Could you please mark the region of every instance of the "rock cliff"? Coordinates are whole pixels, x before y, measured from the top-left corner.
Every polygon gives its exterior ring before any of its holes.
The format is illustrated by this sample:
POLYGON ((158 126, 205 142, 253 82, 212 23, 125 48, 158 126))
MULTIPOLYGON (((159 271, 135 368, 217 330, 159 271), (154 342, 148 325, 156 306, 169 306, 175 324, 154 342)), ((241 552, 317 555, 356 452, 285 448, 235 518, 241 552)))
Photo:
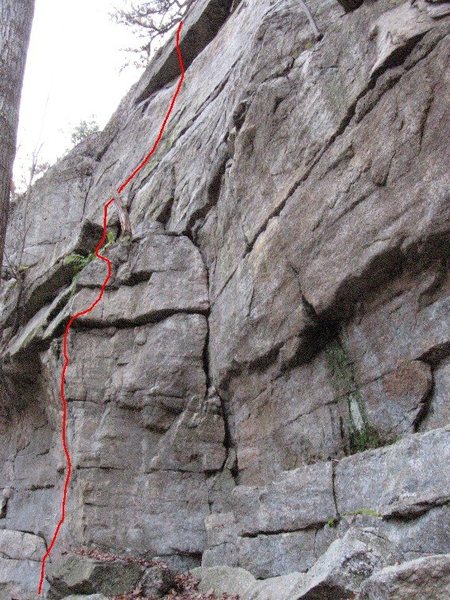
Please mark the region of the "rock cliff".
MULTIPOLYGON (((66 394, 69 401, 69 439, 74 468, 66 520, 52 558, 47 597, 104 590, 58 584, 63 563, 82 547, 147 559, 159 558, 178 570, 196 568, 205 589, 240 593, 242 599, 415 598, 446 598, 450 579, 450 480, 448 470, 450 428, 449 127, 449 63, 450 3, 428 0, 370 0, 348 13, 336 0, 307 0, 315 25, 297 0, 199 0, 184 26, 181 47, 187 66, 185 83, 160 147, 125 195, 134 232, 132 240, 111 240, 106 251, 115 268, 102 303, 72 329, 66 394)), ((154 141, 179 73, 172 41, 157 57, 127 95, 104 130, 80 144, 52 168, 13 209, 7 244, 9 259, 20 267, 22 282, 5 275, 0 298, 2 344, 0 438, 0 595, 1 599, 35 599, 41 559, 58 519, 65 465, 60 443, 60 404, 61 336, 70 314, 89 305, 103 281, 105 265, 89 258, 101 234, 102 207, 112 186, 124 180, 154 141)), ((108 230, 118 234, 118 219, 112 212, 108 230)))

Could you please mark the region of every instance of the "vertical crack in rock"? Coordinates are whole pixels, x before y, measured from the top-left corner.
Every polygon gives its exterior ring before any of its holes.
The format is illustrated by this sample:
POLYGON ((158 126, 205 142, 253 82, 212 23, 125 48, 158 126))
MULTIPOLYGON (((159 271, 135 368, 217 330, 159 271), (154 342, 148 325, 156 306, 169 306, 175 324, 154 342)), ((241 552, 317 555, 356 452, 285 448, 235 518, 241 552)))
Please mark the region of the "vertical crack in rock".
POLYGON ((238 468, 236 444, 232 432, 230 423, 231 419, 230 412, 226 402, 216 390, 216 392, 220 400, 222 409, 222 415, 224 420, 225 436, 224 442, 226 453, 226 458, 222 470, 228 469, 236 485, 238 484, 238 480, 239 472, 238 468))
MULTIPOLYGON (((222 417, 223 418, 225 435, 224 440, 226 455, 222 470, 227 469, 229 470, 236 484, 237 484, 238 472, 236 445, 232 433, 230 420, 231 420, 229 409, 225 400, 213 384, 210 369, 209 353, 210 331, 210 313, 207 316, 207 333, 205 341, 204 353, 203 357, 208 391, 212 393, 216 394, 220 401, 222 417)), ((205 264, 207 274, 208 270, 205 264)))
POLYGON ((331 460, 332 470, 331 474, 332 476, 332 493, 335 510, 337 517, 336 516, 336 521, 340 521, 340 516, 337 499, 336 486, 336 467, 339 461, 335 460, 337 459, 333 459, 331 460))
MULTIPOLYGON (((206 314, 207 330, 203 353, 203 367, 206 379, 206 395, 216 395, 220 401, 222 418, 223 418, 225 436, 224 439, 224 445, 226 453, 226 457, 221 470, 228 469, 237 485, 238 472, 236 448, 232 433, 230 413, 226 402, 215 386, 211 375, 209 354, 210 342, 210 309, 206 314)), ((224 161, 218 169, 209 189, 215 194, 219 194, 226 161, 224 161)), ((206 275, 208 293, 210 288, 209 274, 209 270, 200 248, 197 244, 193 233, 190 231, 185 233, 192 243, 197 249, 202 259, 206 275)))
POLYGON ((421 399, 420 404, 420 409, 414 419, 413 424, 413 432, 419 432, 421 426, 424 421, 429 413, 432 403, 433 397, 435 390, 434 370, 432 365, 425 362, 421 360, 430 367, 431 379, 431 383, 429 387, 428 391, 425 396, 421 399))

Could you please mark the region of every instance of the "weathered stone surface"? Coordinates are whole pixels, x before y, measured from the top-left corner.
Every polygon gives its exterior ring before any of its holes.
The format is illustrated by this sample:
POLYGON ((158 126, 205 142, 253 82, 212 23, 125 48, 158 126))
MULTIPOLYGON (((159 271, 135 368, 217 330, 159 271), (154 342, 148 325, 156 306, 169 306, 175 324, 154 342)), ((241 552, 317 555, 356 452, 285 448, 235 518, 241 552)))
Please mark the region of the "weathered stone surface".
MULTIPOLYGON (((187 238, 161 235, 151 235, 132 246, 126 259, 118 269, 111 286, 105 293, 104 300, 88 315, 82 319, 84 323, 107 325, 126 323, 136 324, 152 321, 171 313, 181 312, 194 313, 205 313, 209 307, 206 272, 199 252, 187 238)), ((105 266, 100 270, 96 261, 97 271, 84 274, 78 281, 78 286, 89 286, 77 293, 67 309, 71 314, 82 310, 94 302, 98 294, 98 289, 92 288, 95 282, 100 287, 106 274, 105 266)))
POLYGON ((46 407, 42 405, 47 399, 44 393, 43 401, 37 401, 29 404, 32 399, 39 400, 42 389, 37 386, 24 388, 26 410, 16 412, 12 411, 1 434, 0 453, 1 474, 0 483, 3 498, 7 499, 0 522, 0 528, 15 531, 24 531, 35 534, 46 541, 54 523, 54 515, 52 507, 59 494, 59 448, 55 453, 58 436, 52 429, 46 411, 46 407))
MULTIPOLYGON (((184 26, 180 40, 180 47, 186 69, 201 51, 215 36, 228 15, 233 0, 202 0, 193 5, 192 9, 186 16, 184 26)), ((171 42, 160 51, 149 66, 143 82, 145 86, 140 85, 136 91, 137 97, 136 102, 140 102, 179 75, 179 63, 177 54, 171 42)))
MULTIPOLYGON (((448 474, 445 467, 448 408, 449 303, 448 48, 450 15, 448 2, 376 0, 346 14, 336 0, 307 1, 289 0, 252 0, 230 3, 219 0, 199 0, 183 26, 182 47, 187 68, 185 82, 158 150, 123 194, 133 226, 134 239, 108 246, 114 272, 101 306, 70 333, 66 393, 69 400, 69 442, 74 465, 67 520, 59 542, 64 550, 85 545, 161 558, 179 569, 197 565, 246 567, 259 577, 283 576, 267 582, 256 582, 251 593, 260 599, 292 598, 295 585, 313 596, 323 583, 352 595, 361 582, 358 564, 353 582, 337 551, 349 528, 373 527, 373 534, 397 546, 406 559, 448 552, 448 474), (330 349, 337 339, 343 345, 344 380, 340 381, 330 360, 330 349), (317 572, 313 564, 324 554, 328 557, 317 572), (386 447, 360 453, 375 443, 386 447)), ((0 362, 0 490, 12 490, 0 503, 0 529, 34 532, 48 543, 57 520, 65 465, 60 446, 60 403, 61 335, 71 311, 85 308, 96 296, 105 274, 105 265, 93 260, 74 280, 73 251, 88 256, 100 238, 103 204, 114 186, 125 180, 157 135, 180 72, 172 39, 121 103, 106 129, 80 144, 33 186, 29 202, 20 201, 13 207, 6 255, 25 275, 20 305, 15 281, 1 282, 0 321, 2 343, 12 334, 9 363, 0 362), (30 227, 22 257, 19 248, 27 223, 30 227)), ((1 557, 3 594, 25 600, 35 585, 37 560, 1 557)), ((112 208, 107 228, 118 233, 118 219, 112 208)), ((359 532, 350 545, 359 549, 359 532)))
POLYGON ((405 519, 401 518, 395 518, 383 519, 377 512, 372 509, 361 507, 352 513, 341 515, 340 519, 333 521, 317 531, 315 548, 317 558, 324 553, 331 543, 344 535, 349 528, 360 528, 369 527, 375 532, 396 547, 405 560, 411 560, 423 555, 438 554, 445 554, 448 550, 448 542, 450 531, 450 506, 444 505, 432 509, 420 515, 405 519))
POLYGON ((228 593, 243 594, 255 583, 256 579, 252 574, 245 570, 240 568, 220 567, 202 567, 197 569, 193 569, 191 573, 200 580, 199 590, 206 593, 212 589, 218 594, 228 593))
POLYGON ((243 600, 301 600, 323 600, 327 598, 354 598, 364 580, 377 571, 399 560, 401 556, 393 544, 377 534, 373 529, 350 529, 342 538, 335 541, 307 573, 293 573, 289 575, 267 579, 263 582, 256 582, 250 573, 240 568, 218 567, 197 569, 192 572, 201 579, 200 590, 207 591, 212 588, 217 593, 238 593, 243 600))
POLYGON ((44 541, 42 538, 31 534, 19 531, 4 530, 0 530, 0 557, 5 559, 16 560, 22 560, 40 561, 46 549, 44 541))
POLYGON ((67 381, 67 399, 75 401, 105 402, 114 399, 122 406, 141 407, 151 403, 153 397, 162 397, 185 398, 196 395, 203 397, 206 392, 206 384, 202 358, 207 330, 206 319, 199 315, 185 315, 179 314, 168 318, 158 323, 137 327, 116 330, 102 329, 91 331, 77 331, 72 334, 71 351, 73 356, 78 356, 79 360, 73 360, 69 366, 67 381))
POLYGON ((289 265, 266 241, 270 231, 258 243, 253 252, 241 263, 233 277, 212 307, 211 320, 211 334, 214 341, 212 345, 213 369, 218 382, 222 380, 233 365, 244 367, 263 365, 269 355, 289 340, 305 332, 312 324, 309 313, 304 303, 297 275, 289 265), (295 307, 286 315, 286 306, 295 307), (276 269, 270 267, 274 264, 278 265, 276 269))
POLYGON ((430 510, 417 518, 404 520, 398 519, 383 521, 378 520, 377 528, 380 533, 394 544, 408 561, 422 555, 439 554, 443 554, 447 553, 449 549, 450 529, 450 507, 449 504, 430 510))
POLYGON ((7 354, 8 358, 15 359, 20 352, 26 354, 30 352, 36 352, 45 337, 47 329, 56 313, 69 301, 70 293, 70 289, 64 289, 54 300, 50 305, 44 307, 34 315, 20 331, 10 342, 7 349, 7 354))
POLYGON ((364 0, 338 0, 339 2, 344 8, 347 12, 353 10, 357 8, 362 4, 364 0))
MULTIPOLYGON (((403 255, 426 252, 426 245, 419 245, 418 236, 429 240, 434 251, 433 236, 445 235, 442 220, 448 208, 446 197, 447 176, 443 176, 441 159, 446 155, 443 145, 430 171, 420 133, 420 120, 428 113, 427 127, 432 126, 433 119, 440 123, 440 112, 427 111, 435 92, 443 81, 438 74, 446 42, 437 45, 428 58, 426 71, 430 76, 429 87, 419 85, 423 78, 411 55, 408 69, 394 87, 381 96, 379 101, 354 128, 347 129, 320 159, 312 176, 289 199, 279 219, 279 226, 284 235, 288 257, 299 274, 304 294, 319 315, 340 318, 372 289, 392 277, 403 255), (415 188, 417 171, 410 171, 412 163, 425 170, 422 188, 415 188), (403 204, 405 185, 414 185, 414 202, 403 204), (404 151, 393 157, 394 149, 400 141, 399 134, 405 142, 404 151), (325 206, 316 206, 317 199, 326 193, 330 202, 325 206), (429 189, 433 190, 433 214, 424 209, 430 207, 429 189), (366 143, 375 127, 377 132, 372 145, 366 143), (408 121, 408 127, 400 130, 402 118, 408 121), (395 117, 394 105, 403 107, 395 117), (360 224, 356 231, 352 226, 356 221, 360 224)), ((435 138, 435 150, 443 142, 435 138)), ((431 251, 424 256, 425 261, 434 255, 431 251)))
POLYGON ((386 442, 396 440, 401 434, 414 432, 414 427, 419 421, 420 416, 426 411, 426 403, 432 388, 433 379, 430 366, 420 361, 411 361, 400 366, 394 371, 385 375, 364 387, 363 391, 368 420, 371 426, 375 428, 381 438, 386 442))
POLYGON ((449 439, 450 429, 446 427, 419 435, 409 436, 394 445, 361 453, 341 460, 336 468, 335 488, 337 505, 339 513, 348 513, 363 508, 369 508, 384 516, 405 516, 419 514, 434 506, 444 504, 450 497, 450 488, 446 471, 441 468, 446 462, 449 450, 449 439))
POLYGON ((121 548, 151 557, 157 557, 186 556, 198 559, 206 544, 204 520, 209 513, 207 485, 204 474, 169 471, 157 471, 147 475, 124 469, 81 469, 77 478, 76 492, 72 495, 73 517, 69 521, 69 533, 67 543, 72 545, 74 539, 78 539, 86 546, 96 545, 114 551, 121 548), (111 498, 111 489, 116 491, 111 498))
POLYGON ((448 400, 450 396, 450 360, 446 359, 433 371, 433 377, 434 387, 432 396, 429 403, 429 409, 423 421, 420 426, 420 430, 423 431, 434 429, 450 423, 450 404, 448 400))
POLYGON ((205 524, 207 539, 207 547, 202 556, 202 567, 213 567, 226 565, 233 567, 239 565, 238 548, 239 544, 237 528, 235 515, 231 512, 214 512, 205 518, 205 524))
POLYGON ((363 581, 370 576, 373 572, 396 562, 400 556, 393 545, 369 530, 354 530, 350 529, 342 539, 335 541, 309 571, 305 579, 292 594, 292 598, 308 600, 321 600, 327 598, 333 598, 352 599, 360 588, 363 581))
POLYGON ((422 35, 433 27, 433 8, 428 5, 426 0, 420 0, 412 4, 407 2, 384 13, 375 23, 371 31, 371 35, 377 39, 377 59, 371 71, 375 72, 379 69, 390 59, 401 51, 407 51, 409 45, 414 42, 422 35))
POLYGON ((292 600, 295 596, 293 595, 300 584, 304 581, 305 577, 304 573, 293 573, 286 576, 271 578, 264 581, 257 581, 251 573, 241 568, 220 567, 208 568, 202 567, 191 571, 194 576, 200 580, 199 591, 207 592, 213 589, 217 594, 226 593, 234 593, 238 594, 241 600, 292 600))
POLYGON ((336 514, 336 510, 333 497, 332 470, 331 462, 297 468, 294 470, 281 473, 274 482, 263 487, 237 486, 233 492, 235 511, 238 521, 238 530, 240 534, 251 535, 262 533, 299 530, 323 523, 336 514))
POLYGON ((77 595, 73 595, 67 596, 62 600, 107 600, 106 596, 102 594, 94 594, 90 595, 81 595, 83 596, 77 595))
POLYGON ((13 598, 19 600, 29 600, 35 597, 40 568, 40 562, 46 550, 44 538, 20 531, 0 529, 0 597, 5 599, 13 598))
MULTIPOLYGON (((73 267, 64 263, 64 257, 73 252, 89 253, 96 244, 100 235, 100 230, 83 220, 85 201, 96 162, 92 155, 92 151, 83 144, 73 150, 61 161, 49 169, 46 173, 33 187, 29 196, 25 195, 13 210, 12 218, 13 224, 8 233, 8 260, 13 264, 19 262, 24 271, 24 286, 22 301, 24 312, 29 318, 45 305, 51 303, 62 287, 70 284, 73 276, 73 267), (42 196, 46 199, 46 211, 42 210, 42 196), (23 254, 21 248, 25 236, 25 244, 23 254)), ((102 150, 97 148, 93 154, 102 150)))
POLYGON ((28 560, 13 560, 0 558, 0 596, 6 600, 12 598, 19 600, 34 600, 38 597, 36 593, 36 587, 39 580, 40 566, 39 562, 28 560))
POLYGON ((55 598, 63 598, 71 593, 86 594, 93 594, 98 592, 107 595, 117 595, 132 592, 143 573, 143 569, 140 565, 133 563, 105 562, 85 557, 74 555, 69 555, 59 560, 58 564, 51 564, 48 571, 48 577, 50 584, 51 595, 55 598))
POLYGON ((161 469, 187 471, 217 471, 221 469, 226 459, 224 420, 221 411, 220 401, 212 392, 205 402, 200 402, 196 400, 189 402, 184 411, 161 441, 157 449, 157 453, 150 463, 150 469, 155 470, 161 469))
POLYGON ((304 531, 267 535, 261 535, 254 537, 244 537, 240 539, 237 552, 238 564, 252 573, 258 578, 265 579, 298 571, 305 571, 311 567, 317 559, 316 550, 316 529, 311 528, 304 531))
POLYGON ((294 597, 295 591, 304 580, 306 576, 302 573, 292 573, 288 575, 272 578, 262 581, 257 582, 250 590, 242 595, 242 600, 290 600, 294 597))
POLYGON ((330 368, 325 353, 320 353, 310 362, 294 368, 267 384, 260 393, 253 381, 239 387, 234 395, 235 433, 241 482, 250 485, 271 481, 282 470, 292 469, 304 464, 344 455, 347 441, 342 430, 342 424, 347 422, 347 402, 335 392, 330 375, 330 368))
MULTIPOLYGON (((205 318, 198 315, 175 315, 158 323, 127 329, 76 330, 71 335, 70 354, 79 358, 71 363, 66 382, 66 393, 71 405, 70 412, 69 442, 75 467, 73 502, 68 525, 67 543, 72 546, 75 538, 86 544, 99 544, 112 550, 124 547, 165 557, 180 554, 199 555, 205 543, 204 519, 208 512, 208 493, 205 472, 220 469, 225 459, 224 426, 220 405, 213 395, 206 399, 206 379, 203 367, 203 354, 206 336, 205 318), (111 497, 111 485, 117 491, 111 497), (97 340, 92 346, 92 333, 97 340)), ((53 359, 50 351, 46 359, 51 363, 53 359)))
POLYGON ((150 597, 161 598, 172 589, 176 587, 175 573, 168 568, 164 568, 161 566, 148 567, 140 583, 141 589, 143 594, 150 597))
POLYGON ((450 595, 450 554, 423 557, 397 566, 389 566, 371 576, 363 585, 360 596, 361 600, 421 600, 425 598, 429 600, 443 600, 450 595))
POLYGON ((437 264, 417 274, 407 273, 396 279, 384 288, 380 293, 363 301, 354 320, 350 322, 347 328, 348 343, 362 383, 366 383, 396 370, 409 361, 423 359, 432 361, 440 359, 449 343, 448 329, 446 325, 446 315, 448 314, 450 281, 437 264))

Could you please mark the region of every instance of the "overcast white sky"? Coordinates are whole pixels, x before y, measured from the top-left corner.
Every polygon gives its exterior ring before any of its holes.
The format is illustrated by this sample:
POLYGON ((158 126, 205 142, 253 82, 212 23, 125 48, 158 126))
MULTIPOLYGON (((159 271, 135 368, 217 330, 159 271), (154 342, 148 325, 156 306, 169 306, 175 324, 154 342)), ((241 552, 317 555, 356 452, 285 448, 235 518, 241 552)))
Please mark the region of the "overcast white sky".
POLYGON ((24 169, 30 162, 30 154, 42 143, 41 161, 53 162, 71 146, 70 138, 73 128, 83 119, 89 119, 93 114, 102 128, 122 98, 142 72, 132 68, 119 72, 125 61, 125 56, 121 49, 137 43, 129 30, 112 22, 109 16, 114 7, 124 5, 127 0, 37 0, 23 89, 18 136, 18 148, 15 166, 15 182, 20 185, 20 179, 24 169))

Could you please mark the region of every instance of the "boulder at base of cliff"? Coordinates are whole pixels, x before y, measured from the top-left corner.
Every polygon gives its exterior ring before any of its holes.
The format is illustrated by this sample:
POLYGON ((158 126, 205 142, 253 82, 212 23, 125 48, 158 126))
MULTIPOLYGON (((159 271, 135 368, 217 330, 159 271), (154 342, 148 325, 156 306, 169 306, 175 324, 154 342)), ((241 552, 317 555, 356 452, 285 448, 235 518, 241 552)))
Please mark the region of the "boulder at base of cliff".
POLYGON ((83 594, 87 595, 99 593, 108 596, 113 596, 132 592, 144 574, 144 569, 139 563, 116 561, 103 561, 88 557, 69 554, 48 568, 48 579, 50 583, 49 599, 54 600, 59 600, 73 594, 83 594))
POLYGON ((445 555, 436 555, 419 558, 399 565, 386 567, 368 579, 362 586, 360 600, 424 600, 445 600, 450 598, 450 554, 445 555))

